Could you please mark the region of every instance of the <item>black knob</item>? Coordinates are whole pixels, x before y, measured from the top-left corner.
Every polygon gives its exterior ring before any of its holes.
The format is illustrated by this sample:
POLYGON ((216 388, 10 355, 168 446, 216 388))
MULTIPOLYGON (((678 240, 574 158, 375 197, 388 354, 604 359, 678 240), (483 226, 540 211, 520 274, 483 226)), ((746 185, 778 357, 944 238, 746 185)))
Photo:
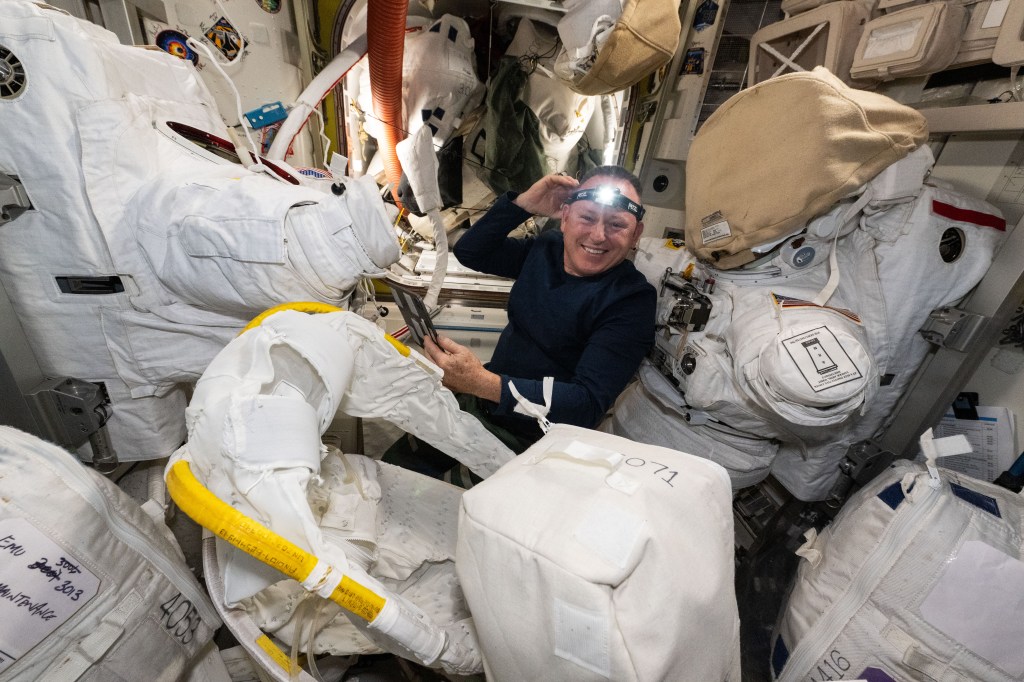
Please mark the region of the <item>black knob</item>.
POLYGON ((336 182, 331 185, 331 190, 334 195, 339 196, 343 195, 346 190, 346 186, 340 182, 336 182))
POLYGON ((681 368, 684 374, 689 375, 695 371, 697 359, 692 353, 685 353, 681 361, 681 368))
POLYGON ((669 184, 669 180, 666 175, 663 174, 656 177, 653 181, 653 189, 657 192, 662 192, 667 189, 669 184))

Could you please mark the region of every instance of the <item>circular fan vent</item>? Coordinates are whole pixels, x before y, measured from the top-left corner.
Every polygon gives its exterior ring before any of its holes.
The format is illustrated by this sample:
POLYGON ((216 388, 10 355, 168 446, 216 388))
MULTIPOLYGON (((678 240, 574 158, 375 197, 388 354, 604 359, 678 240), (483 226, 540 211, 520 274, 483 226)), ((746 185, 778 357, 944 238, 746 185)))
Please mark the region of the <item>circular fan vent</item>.
POLYGON ((25 89, 26 77, 23 65, 17 57, 8 49, 0 45, 0 99, 12 99, 16 97, 25 89))

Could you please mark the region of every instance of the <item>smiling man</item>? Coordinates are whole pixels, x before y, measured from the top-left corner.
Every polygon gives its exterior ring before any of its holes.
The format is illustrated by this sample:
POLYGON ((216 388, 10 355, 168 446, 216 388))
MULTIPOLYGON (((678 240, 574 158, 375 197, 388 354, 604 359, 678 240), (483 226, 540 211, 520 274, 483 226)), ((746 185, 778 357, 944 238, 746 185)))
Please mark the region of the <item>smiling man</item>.
POLYGON ((514 434, 519 452, 541 436, 535 417, 527 413, 545 413, 549 421, 593 428, 622 391, 653 344, 656 292, 627 258, 643 233, 639 180, 620 166, 601 166, 579 181, 560 175, 545 176, 522 194, 507 193, 458 241, 453 250, 460 262, 478 271, 516 279, 508 300, 508 323, 487 366, 482 365, 470 350, 442 336, 440 347, 427 340, 425 351, 445 371, 444 384, 455 392, 476 397, 470 408, 486 425, 495 425, 514 434), (532 214, 561 218, 561 230, 544 232, 538 238, 514 239, 507 235, 532 214), (537 408, 522 407, 524 399, 537 408))

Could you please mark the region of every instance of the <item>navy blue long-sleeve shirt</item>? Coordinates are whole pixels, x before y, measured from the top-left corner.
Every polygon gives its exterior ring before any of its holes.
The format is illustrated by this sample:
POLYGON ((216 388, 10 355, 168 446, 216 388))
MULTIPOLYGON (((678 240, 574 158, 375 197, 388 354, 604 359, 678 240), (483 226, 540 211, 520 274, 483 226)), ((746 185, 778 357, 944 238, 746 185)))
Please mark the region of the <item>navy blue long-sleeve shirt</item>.
POLYGON ((511 239, 508 234, 531 215, 511 202, 517 196, 508 192, 457 242, 452 251, 461 263, 480 272, 516 279, 508 300, 508 324, 500 337, 487 368, 501 376, 501 399, 490 411, 503 424, 516 431, 539 434, 534 418, 512 413, 517 403, 509 388, 510 380, 526 399, 543 406, 543 378, 549 376, 555 378, 549 421, 592 428, 596 425, 632 377, 653 344, 656 300, 656 292, 628 259, 599 275, 580 277, 566 273, 563 266, 563 233, 553 230, 531 239, 511 239))

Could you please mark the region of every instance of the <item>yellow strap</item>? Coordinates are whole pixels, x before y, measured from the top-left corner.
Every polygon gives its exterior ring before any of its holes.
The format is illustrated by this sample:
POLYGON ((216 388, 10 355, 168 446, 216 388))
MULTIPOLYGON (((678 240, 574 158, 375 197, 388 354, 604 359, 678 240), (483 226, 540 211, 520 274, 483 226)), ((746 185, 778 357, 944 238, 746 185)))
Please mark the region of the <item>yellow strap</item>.
POLYGON ((240 333, 240 334, 260 325, 266 318, 278 312, 286 310, 293 310, 313 314, 319 314, 343 311, 341 308, 324 303, 316 302, 303 301, 301 302, 292 302, 279 305, 264 311, 251 321, 240 333))
MULTIPOLYGON (((174 501, 188 516, 220 538, 301 583, 305 582, 319 562, 318 558, 222 501, 202 485, 191 472, 190 464, 184 459, 173 464, 166 476, 168 491, 174 501)), ((369 621, 374 620, 386 602, 386 598, 345 576, 331 595, 331 599, 347 610, 369 621)))

